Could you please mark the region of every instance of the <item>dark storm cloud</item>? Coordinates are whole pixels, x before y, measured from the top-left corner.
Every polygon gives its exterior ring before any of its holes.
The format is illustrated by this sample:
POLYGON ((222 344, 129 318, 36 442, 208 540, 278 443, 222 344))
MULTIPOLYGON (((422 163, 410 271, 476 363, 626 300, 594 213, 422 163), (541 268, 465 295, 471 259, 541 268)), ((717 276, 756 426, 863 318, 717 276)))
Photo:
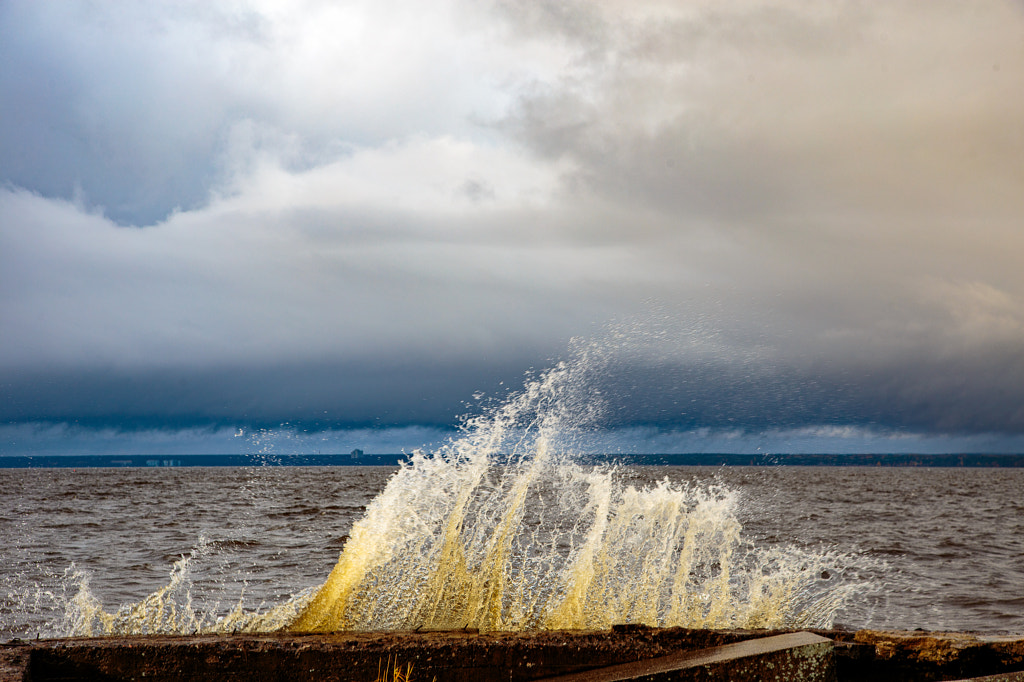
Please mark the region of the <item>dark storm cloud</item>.
POLYGON ((1024 231, 1024 90, 1024 15, 1019 4, 662 2, 407 3, 309 3, 302 13, 274 5, 6 3, 0 9, 0 377, 5 393, 0 419, 18 422, 80 420, 107 426, 305 423, 317 428, 383 424, 449 424, 470 395, 562 355, 572 335, 604 341, 608 321, 635 328, 604 376, 592 379, 609 396, 609 427, 753 432, 854 428, 856 433, 1021 434, 1024 375, 1024 231))
MULTIPOLYGON (((484 394, 490 401, 499 400, 522 383, 522 368, 530 359, 512 357, 501 361, 482 359, 447 364, 436 359, 367 358, 355 364, 328 363, 224 368, 45 370, 4 372, 0 421, 61 423, 127 429, 212 427, 338 429, 395 427, 411 424, 448 428, 462 415, 476 413, 482 408, 470 396, 484 394)), ((798 429, 807 425, 851 426, 884 432, 965 434, 978 433, 1024 434, 1024 358, 1013 348, 969 363, 916 357, 859 367, 845 363, 816 367, 706 359, 681 366, 620 357, 588 380, 588 395, 608 397, 600 425, 611 429, 640 426, 679 430, 708 428, 753 433, 769 429, 798 429)))
POLYGON ((874 366, 858 367, 845 362, 825 367, 744 365, 731 362, 692 366, 630 367, 601 386, 606 393, 617 398, 607 422, 619 426, 642 424, 664 428, 714 428, 756 432, 776 428, 794 429, 807 425, 847 425, 887 432, 964 434, 1001 432, 1024 434, 1024 388, 1024 357, 1015 349, 970 362, 951 362, 933 358, 908 357, 897 363, 890 358, 874 366))
POLYGON ((0 8, 0 59, 11 67, 0 71, 0 157, 4 158, 2 180, 52 196, 84 199, 120 222, 146 224, 157 220, 176 208, 191 209, 205 202, 211 184, 220 175, 214 153, 226 143, 225 102, 212 83, 197 51, 204 43, 198 34, 175 46, 174 27, 148 20, 141 7, 119 7, 73 3, 59 7, 12 1, 0 8), (176 59, 162 59, 161 46, 174 50, 176 59))
POLYGON ((371 358, 359 363, 345 364, 335 363, 202 369, 191 368, 126 370, 117 368, 44 370, 5 373, 1 390, 6 398, 0 408, 0 422, 72 423, 81 426, 136 430, 140 429, 225 427, 270 428, 286 426, 313 430, 396 427, 411 424, 448 428, 470 409, 471 395, 483 389, 497 391, 502 378, 517 383, 521 375, 521 362, 510 368, 491 364, 420 362, 409 359, 371 358), (498 377, 485 386, 479 384, 483 376, 498 377))

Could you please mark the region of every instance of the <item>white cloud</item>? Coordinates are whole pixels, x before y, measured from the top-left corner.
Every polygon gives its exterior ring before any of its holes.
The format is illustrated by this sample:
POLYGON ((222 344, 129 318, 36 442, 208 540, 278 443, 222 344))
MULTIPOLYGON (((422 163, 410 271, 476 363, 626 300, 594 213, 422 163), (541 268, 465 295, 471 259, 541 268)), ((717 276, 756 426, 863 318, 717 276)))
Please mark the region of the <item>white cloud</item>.
POLYGON ((414 212, 425 218, 452 219, 460 214, 487 211, 525 211, 550 209, 560 193, 561 178, 572 168, 566 163, 539 161, 510 146, 489 146, 447 136, 433 138, 415 137, 374 147, 355 148, 339 159, 301 171, 288 169, 276 154, 261 153, 253 148, 236 152, 240 156, 253 155, 253 161, 244 165, 245 171, 234 178, 235 185, 212 208, 213 213, 238 210, 250 212, 297 209, 385 210, 414 212))
MULTIPOLYGON (((0 367, 18 369, 63 366, 187 366, 396 357, 419 359, 550 358, 570 337, 660 306, 684 337, 695 327, 713 338, 716 357, 771 373, 781 366, 840 375, 899 365, 908 358, 943 363, 977 394, 999 383, 976 367, 1006 363, 1005 381, 1014 380, 1023 318, 1024 193, 1024 52, 1020 38, 1024 10, 1012 3, 778 3, 714 2, 422 3, 388 2, 206 3, 9 3, 0 8, 0 65, 0 99, 0 285, 0 367)), ((709 357, 694 344, 665 342, 650 354, 679 365, 709 357)), ((920 367, 908 392, 925 395, 932 381, 920 367)))
POLYGON ((307 167, 333 162, 354 147, 365 148, 420 137, 493 138, 485 124, 503 117, 520 84, 533 82, 539 69, 551 65, 550 51, 506 47, 476 9, 470 11, 456 2, 421 3, 393 1, 367 2, 247 3, 150 3, 128 7, 104 3, 12 4, 4 9, 4 62, 19 67, 0 74, 7 124, 0 133, 0 151, 8 157, 4 180, 66 198, 77 181, 89 200, 123 222, 150 223, 175 207, 202 207, 211 191, 235 173, 231 152, 241 126, 250 121, 260 132, 254 141, 276 147, 287 140, 292 163, 307 167))

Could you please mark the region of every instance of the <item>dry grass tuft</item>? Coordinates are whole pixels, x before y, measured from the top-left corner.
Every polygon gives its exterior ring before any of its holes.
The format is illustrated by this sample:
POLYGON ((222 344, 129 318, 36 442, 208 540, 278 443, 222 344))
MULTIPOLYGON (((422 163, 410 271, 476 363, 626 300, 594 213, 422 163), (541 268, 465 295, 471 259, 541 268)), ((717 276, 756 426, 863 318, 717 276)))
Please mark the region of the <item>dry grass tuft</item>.
POLYGON ((379 663, 378 675, 375 682, 411 682, 411 675, 413 667, 411 663, 404 666, 400 665, 396 659, 393 665, 390 655, 387 662, 382 670, 379 663))

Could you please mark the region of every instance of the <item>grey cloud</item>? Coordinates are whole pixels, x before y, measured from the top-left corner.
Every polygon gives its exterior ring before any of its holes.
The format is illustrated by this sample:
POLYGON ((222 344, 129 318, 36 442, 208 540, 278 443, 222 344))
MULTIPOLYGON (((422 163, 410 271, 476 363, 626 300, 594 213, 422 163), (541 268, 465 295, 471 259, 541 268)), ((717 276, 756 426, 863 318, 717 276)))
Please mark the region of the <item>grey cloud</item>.
POLYGON ((206 201, 210 185, 221 174, 215 155, 225 142, 224 100, 196 61, 203 40, 175 45, 173 31, 141 14, 140 9, 92 7, 73 3, 49 7, 13 1, 0 10, 0 59, 16 67, 0 71, 0 99, 4 124, 0 129, 0 153, 4 160, 1 180, 67 199, 77 195, 121 222, 151 223, 176 208, 190 209, 206 201))
POLYGON ((152 225, 176 210, 186 211, 206 205, 213 194, 225 190, 251 154, 273 154, 297 169, 343 157, 355 145, 374 145, 415 134, 450 132, 471 115, 487 115, 486 106, 478 112, 473 102, 487 100, 489 88, 462 77, 467 91, 438 99, 430 94, 460 77, 456 45, 442 50, 426 39, 397 42, 388 37, 406 22, 428 28, 430 22, 447 31, 442 7, 425 13, 423 8, 313 2, 297 13, 276 14, 239 5, 219 6, 159 2, 127 7, 107 3, 73 2, 51 5, 17 1, 0 7, 0 60, 9 67, 0 70, 0 158, 0 180, 52 197, 77 198, 123 225, 152 225), (347 10, 363 15, 338 18, 347 10), (379 22, 389 16, 392 27, 379 22))
MULTIPOLYGON (((1016 226, 1024 209, 1021 194, 1008 189, 1024 185, 1022 118, 1024 99, 1003 77, 1024 75, 1019 43, 1020 9, 997 2, 965 14, 961 5, 938 2, 923 17, 914 4, 894 3, 882 8, 854 4, 754 6, 750 3, 692 4, 684 8, 650 5, 657 20, 640 10, 606 2, 602 49, 581 48, 577 67, 563 79, 526 94, 505 128, 541 155, 572 159, 577 165, 575 192, 613 207, 589 231, 629 246, 651 245, 649 267, 689 269, 693 280, 716 283, 715 295, 728 300, 734 313, 761 311, 782 318, 770 324, 792 330, 787 344, 816 356, 844 343, 850 352, 900 353, 918 344, 933 351, 958 347, 963 360, 988 353, 981 336, 1000 334, 997 323, 966 341, 962 320, 934 292, 981 284, 1001 291, 1014 302, 1009 325, 1018 332, 1024 285, 1007 255, 1024 248, 1016 226)), ((572 36, 575 23, 557 14, 547 14, 548 29, 572 36)), ((680 278, 676 296, 702 296, 680 278)))
POLYGON ((656 21, 639 10, 606 3, 600 55, 581 50, 579 64, 562 78, 525 94, 520 111, 507 125, 539 153, 572 157, 580 163, 582 177, 604 196, 665 210, 685 219, 728 219, 749 223, 796 211, 862 216, 870 210, 897 211, 912 207, 923 219, 936 218, 951 210, 966 215, 1019 215, 1020 198, 1002 190, 1019 184, 1024 98, 1008 84, 1024 73, 1014 22, 1021 22, 1020 13, 1001 3, 985 4, 986 11, 966 14, 958 4, 935 3, 924 17, 913 4, 895 3, 879 9, 852 3, 758 7, 750 3, 719 3, 653 10, 666 16, 656 21), (986 39, 964 39, 968 35, 987 35, 986 39))
POLYGON ((194 425, 287 420, 323 425, 448 424, 470 394, 561 354, 569 336, 592 335, 607 321, 663 316, 661 337, 645 337, 595 382, 612 397, 608 425, 763 430, 821 425, 945 433, 1021 432, 1024 279, 1020 274, 1024 173, 1024 57, 1020 50, 1021 7, 1007 4, 911 3, 600 3, 478 5, 462 23, 409 7, 364 17, 369 27, 315 49, 318 26, 167 4, 115 12, 11 2, 0 8, 0 58, 20 68, 0 68, 0 181, 1 368, 8 420, 194 425), (392 36, 401 50, 366 51, 377 36, 392 36), (431 31, 405 32, 412 23, 434 21, 431 31), (143 231, 114 223, 150 223, 143 231))
MULTIPOLYGON (((576 271, 586 272, 600 288, 614 292, 614 281, 601 273, 601 264, 562 262, 554 255, 549 269, 527 248, 501 248, 483 243, 410 239, 398 242, 393 234, 316 229, 304 214, 223 216, 193 225, 172 223, 150 232, 116 227, 101 216, 83 214, 72 205, 51 202, 29 194, 0 192, 0 206, 14 225, 0 231, 6 261, 0 281, 8 295, 0 304, 0 328, 7 340, 1 364, 10 367, 109 365, 120 367, 209 366, 240 361, 255 363, 359 356, 389 352, 426 361, 460 357, 551 357, 570 335, 587 332, 594 317, 604 317, 603 302, 591 300, 576 288, 576 271)), ((341 211, 319 219, 341 225, 350 220, 388 222, 388 214, 350 216, 341 211)))

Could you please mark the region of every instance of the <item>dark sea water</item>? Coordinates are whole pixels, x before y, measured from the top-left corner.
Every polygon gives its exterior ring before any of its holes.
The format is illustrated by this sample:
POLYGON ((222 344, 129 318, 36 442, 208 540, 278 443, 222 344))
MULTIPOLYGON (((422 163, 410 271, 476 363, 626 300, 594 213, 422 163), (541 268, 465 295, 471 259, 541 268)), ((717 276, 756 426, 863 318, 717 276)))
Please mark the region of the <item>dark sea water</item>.
MULTIPOLYGON (((142 599, 167 584, 173 565, 183 556, 194 556, 189 575, 194 603, 228 610, 241 600, 247 608, 279 603, 301 590, 321 584, 334 565, 350 529, 395 470, 389 467, 254 467, 245 468, 28 469, 0 470, 0 637, 60 635, 62 603, 80 593, 85 579, 89 594, 109 609, 142 599)), ((1024 469, 952 469, 828 467, 628 467, 618 474, 637 486, 665 479, 725 485, 739 494, 738 516, 746 539, 759 546, 789 546, 848 555, 858 568, 846 577, 862 583, 835 617, 836 626, 966 631, 1024 634, 1024 469)))

